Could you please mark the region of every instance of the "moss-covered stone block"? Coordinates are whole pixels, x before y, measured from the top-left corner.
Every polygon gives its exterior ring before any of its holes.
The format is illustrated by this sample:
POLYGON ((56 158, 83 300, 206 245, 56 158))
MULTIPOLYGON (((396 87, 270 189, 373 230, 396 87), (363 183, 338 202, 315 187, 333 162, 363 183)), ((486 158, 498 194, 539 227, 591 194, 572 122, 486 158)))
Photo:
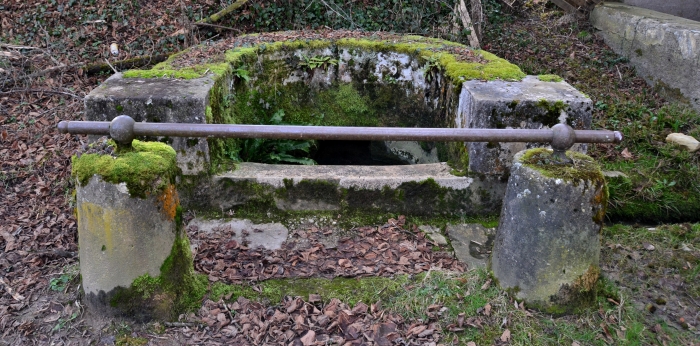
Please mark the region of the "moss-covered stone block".
POLYGON ((181 221, 178 195, 174 183, 179 173, 175 151, 166 144, 134 141, 131 149, 117 150, 116 155, 101 153, 89 153, 74 157, 72 174, 77 183, 76 204, 81 275, 86 304, 96 312, 108 314, 123 314, 141 320, 153 318, 171 319, 173 313, 193 307, 192 298, 202 291, 201 282, 194 273, 187 238, 179 228, 181 221))
POLYGON ((566 155, 573 160, 572 164, 557 164, 552 158, 552 151, 545 149, 532 149, 517 153, 509 179, 491 260, 491 269, 501 288, 512 291, 516 298, 526 301, 527 305, 546 312, 558 314, 570 313, 594 301, 597 281, 600 273, 599 267, 601 232, 608 195, 605 179, 598 165, 589 156, 569 151, 566 155))

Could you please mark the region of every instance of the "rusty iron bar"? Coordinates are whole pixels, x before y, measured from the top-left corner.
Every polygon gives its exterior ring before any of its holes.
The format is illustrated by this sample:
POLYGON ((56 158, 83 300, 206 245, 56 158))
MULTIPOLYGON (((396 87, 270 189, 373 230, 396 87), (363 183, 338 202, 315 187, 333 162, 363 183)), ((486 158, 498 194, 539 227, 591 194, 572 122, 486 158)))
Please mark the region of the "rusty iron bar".
POLYGON ((280 125, 197 124, 185 123, 147 123, 135 122, 131 117, 122 115, 109 122, 83 121, 61 121, 57 126, 61 133, 101 135, 110 135, 116 142, 128 146, 136 136, 204 137, 285 139, 306 140, 379 140, 404 141, 451 141, 474 142, 550 142, 554 151, 561 154, 575 143, 618 143, 622 141, 622 135, 619 131, 596 130, 574 130, 566 124, 557 124, 551 129, 484 129, 462 128, 416 128, 370 127, 306 126, 280 125))

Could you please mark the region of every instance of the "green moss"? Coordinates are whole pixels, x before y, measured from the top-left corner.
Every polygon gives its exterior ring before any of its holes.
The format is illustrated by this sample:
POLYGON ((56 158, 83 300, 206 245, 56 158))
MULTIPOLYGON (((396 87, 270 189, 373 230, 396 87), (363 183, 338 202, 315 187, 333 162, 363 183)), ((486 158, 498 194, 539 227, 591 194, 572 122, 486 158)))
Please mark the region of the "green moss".
POLYGON ((542 108, 546 113, 534 115, 533 120, 539 122, 546 126, 552 127, 560 122, 559 118, 562 111, 567 109, 568 105, 560 100, 554 102, 550 102, 546 100, 542 99, 537 102, 537 107, 542 108))
POLYGON ((562 82, 563 80, 563 78, 557 75, 550 74, 547 74, 543 75, 538 75, 538 79, 541 81, 546 82, 562 82))
POLYGON ((324 303, 336 298, 352 306, 359 302, 363 302, 368 305, 381 300, 387 300, 396 295, 404 284, 409 281, 409 276, 401 275, 393 278, 381 277, 351 278, 344 278, 340 277, 332 279, 318 278, 278 279, 267 280, 259 283, 259 291, 255 291, 248 285, 228 285, 218 282, 212 285, 210 297, 214 300, 227 297, 231 300, 235 300, 239 297, 244 297, 248 299, 274 304, 278 304, 286 296, 298 296, 308 300, 310 294, 319 294, 324 303))
POLYGON ((81 185, 85 185, 93 175, 98 175, 105 181, 116 184, 125 183, 131 196, 142 198, 158 193, 172 182, 179 171, 175 161, 176 155, 175 151, 166 144, 158 142, 142 142, 134 139, 131 150, 120 150, 116 158, 109 155, 87 154, 72 157, 72 175, 81 185))
MULTIPOLYGON (((110 305, 140 320, 147 320, 152 318, 170 320, 176 318, 179 314, 199 308, 202 300, 208 289, 208 280, 206 275, 194 273, 193 258, 190 248, 190 244, 183 230, 179 226, 178 233, 169 255, 160 268, 160 275, 154 278, 147 274, 135 279, 129 288, 118 288, 110 300, 110 305)), ((181 225, 181 209, 179 206, 176 218, 177 225, 181 225)))
POLYGON ((596 184, 603 184, 605 180, 599 165, 590 157, 584 154, 572 151, 567 151, 566 156, 573 161, 573 164, 557 164, 552 156, 552 150, 541 148, 529 149, 524 153, 520 160, 525 166, 536 170, 546 177, 551 178, 559 178, 565 181, 571 181, 575 183, 579 181, 587 181, 596 184))
POLYGON ((342 48, 359 49, 384 52, 391 51, 413 55, 417 55, 424 59, 437 58, 440 67, 454 84, 458 85, 467 80, 476 79, 491 80, 495 79, 512 80, 521 80, 526 76, 517 66, 488 52, 479 50, 474 52, 483 59, 485 63, 459 61, 453 54, 446 52, 446 48, 454 47, 469 49, 458 43, 412 35, 408 35, 399 40, 375 40, 364 38, 348 38, 336 40, 301 40, 281 41, 269 43, 261 43, 251 47, 237 47, 223 53, 224 58, 214 62, 193 66, 174 68, 173 63, 185 52, 172 55, 168 60, 158 64, 149 70, 131 70, 124 73, 124 78, 159 78, 164 77, 188 79, 198 78, 210 72, 218 76, 222 76, 231 71, 231 66, 238 65, 247 59, 251 59, 262 53, 269 53, 281 50, 320 49, 336 46, 342 48))

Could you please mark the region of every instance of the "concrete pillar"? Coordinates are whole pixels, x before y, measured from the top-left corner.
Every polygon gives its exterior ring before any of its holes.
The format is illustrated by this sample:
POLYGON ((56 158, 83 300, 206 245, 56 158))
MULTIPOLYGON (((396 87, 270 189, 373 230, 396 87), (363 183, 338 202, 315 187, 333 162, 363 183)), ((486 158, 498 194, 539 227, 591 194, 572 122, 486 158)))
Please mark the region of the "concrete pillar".
POLYGON ((133 151, 113 156, 104 152, 84 154, 73 159, 73 175, 77 182, 77 206, 80 268, 86 303, 94 311, 112 313, 115 295, 130 288, 136 279, 147 275, 152 278, 158 278, 161 274, 161 268, 173 249, 177 234, 177 224, 176 217, 179 201, 173 182, 177 169, 174 150, 163 143, 144 143, 135 141, 133 151))
POLYGON ((597 164, 588 156, 574 152, 567 152, 567 156, 573 160, 572 164, 557 165, 551 163, 551 150, 538 148, 519 152, 515 157, 507 187, 491 260, 491 269, 501 287, 512 292, 516 298, 524 300, 528 306, 556 314, 571 313, 578 307, 594 301, 595 296, 595 285, 599 275, 600 235, 608 196, 604 178, 597 164))

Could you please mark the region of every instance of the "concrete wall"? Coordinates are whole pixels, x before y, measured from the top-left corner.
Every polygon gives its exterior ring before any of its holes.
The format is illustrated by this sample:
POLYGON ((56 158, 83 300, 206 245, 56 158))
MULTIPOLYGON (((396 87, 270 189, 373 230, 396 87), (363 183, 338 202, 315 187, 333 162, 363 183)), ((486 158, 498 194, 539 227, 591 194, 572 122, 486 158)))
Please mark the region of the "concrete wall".
POLYGON ((690 20, 650 10, 618 3, 606 3, 595 8, 591 13, 591 22, 602 34, 606 42, 616 53, 629 58, 639 74, 651 85, 656 87, 667 96, 687 101, 700 112, 700 22, 690 20))
POLYGON ((622 3, 629 5, 643 8, 656 11, 697 21, 700 21, 700 0, 666 0, 662 1, 656 0, 623 0, 622 3))

